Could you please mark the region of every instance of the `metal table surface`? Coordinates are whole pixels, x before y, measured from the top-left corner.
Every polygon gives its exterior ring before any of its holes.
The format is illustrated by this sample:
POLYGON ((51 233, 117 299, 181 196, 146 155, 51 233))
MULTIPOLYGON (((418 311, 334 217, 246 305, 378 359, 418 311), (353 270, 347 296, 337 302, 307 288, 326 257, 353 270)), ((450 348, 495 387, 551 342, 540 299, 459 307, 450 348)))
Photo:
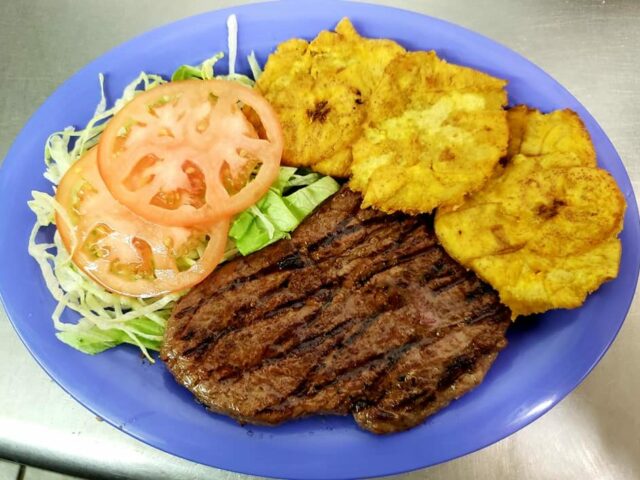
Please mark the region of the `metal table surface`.
MULTIPOLYGON (((640 46, 640 1, 530 0, 386 1, 379 2, 429 14, 460 24, 503 43, 532 60, 566 86, 596 117, 619 151, 630 174, 636 191, 640 191, 640 63, 636 57, 640 46)), ((636 405, 640 394, 640 379, 635 366, 640 364, 640 302, 636 299, 616 342, 596 369, 577 390, 537 422, 495 445, 446 464, 400 476, 404 479, 455 479, 482 478, 509 479, 640 478, 640 416, 636 405)), ((0 310, 0 457, 90 478, 173 479, 250 478, 198 465, 153 449, 101 421, 69 397, 35 363, 17 337, 4 314, 0 310)), ((89 61, 114 46, 146 30, 192 14, 242 3, 238 1, 104 0, 2 0, 0 10, 0 160, 5 155, 14 137, 37 107, 65 79, 89 61)))

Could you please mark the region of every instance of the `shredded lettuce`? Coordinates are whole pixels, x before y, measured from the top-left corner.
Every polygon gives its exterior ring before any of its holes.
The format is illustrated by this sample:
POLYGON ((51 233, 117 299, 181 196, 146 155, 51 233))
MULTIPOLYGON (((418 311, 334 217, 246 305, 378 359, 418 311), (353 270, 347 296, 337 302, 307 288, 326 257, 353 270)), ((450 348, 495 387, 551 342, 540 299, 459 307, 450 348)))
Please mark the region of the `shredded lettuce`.
POLYGON ((175 81, 191 79, 205 79, 221 78, 236 81, 247 86, 253 86, 258 77, 262 71, 256 59, 253 50, 248 57, 248 62, 254 76, 254 79, 242 74, 236 73, 237 41, 238 24, 236 16, 233 14, 227 18, 229 62, 228 75, 215 75, 214 68, 215 64, 224 57, 224 52, 219 52, 198 65, 183 65, 174 71, 171 77, 171 81, 175 81))
POLYGON ((46 167, 45 178, 57 185, 68 168, 88 150, 97 144, 100 135, 105 128, 107 121, 111 118, 125 105, 139 93, 150 89, 165 82, 163 78, 158 75, 148 74, 143 72, 124 88, 121 98, 117 99, 111 108, 106 109, 106 99, 104 91, 104 76, 99 73, 99 80, 101 97, 93 116, 83 129, 77 130, 72 127, 68 127, 61 131, 55 132, 49 136, 45 144, 44 159, 46 167))
POLYGON ((252 74, 254 80, 257 81, 262 74, 262 69, 255 55, 255 53, 252 49, 248 57, 248 61, 252 74))
POLYGON ((152 361, 147 349, 156 349, 161 342, 165 325, 174 303, 183 293, 176 293, 150 299, 142 299, 123 296, 109 292, 94 282, 72 263, 69 254, 62 243, 58 231, 54 233, 53 242, 38 242, 37 238, 39 230, 52 224, 56 207, 55 199, 50 195, 40 192, 33 192, 34 199, 29 202, 29 206, 36 214, 37 218, 29 240, 29 252, 39 265, 46 284, 57 304, 52 315, 58 338, 64 342, 86 353, 96 353, 119 343, 128 343, 138 346, 146 357, 152 361), (65 309, 73 310, 81 316, 77 323, 69 323, 62 320, 62 315, 65 309), (100 337, 104 339, 103 348, 99 348, 95 340, 100 337))
MULTIPOLYGON (((163 339, 162 334, 173 305, 182 293, 166 295, 156 299, 138 299, 115 294, 107 291, 92 280, 72 263, 57 231, 53 237, 53 242, 38 242, 39 232, 53 223, 55 211, 64 216, 66 212, 59 206, 52 195, 42 192, 34 191, 28 205, 37 217, 29 240, 28 251, 39 265, 46 284, 57 304, 52 315, 58 338, 73 347, 90 354, 99 352, 121 343, 128 343, 138 346, 144 355, 152 362, 148 349, 156 349, 163 339), (65 309, 73 310, 81 316, 77 323, 64 323, 61 318, 65 309), (98 341, 99 337, 103 339, 101 347, 98 341)), ((93 117, 83 129, 66 128, 49 136, 45 145, 44 159, 46 167, 44 176, 56 186, 64 174, 87 150, 96 144, 109 119, 140 92, 145 91, 165 82, 161 76, 143 73, 125 87, 120 98, 108 110, 104 90, 104 77, 100 74, 99 79, 101 96, 93 117)))
MULTIPOLYGON (((124 343, 136 345, 150 362, 154 361, 148 351, 160 349, 167 320, 175 303, 185 292, 174 293, 155 298, 141 299, 111 293, 93 281, 73 263, 61 240, 58 231, 54 233, 52 240, 42 242, 42 238, 52 238, 45 229, 54 223, 56 212, 64 219, 67 214, 57 203, 52 194, 34 191, 28 205, 35 215, 36 220, 29 239, 28 250, 40 267, 46 285, 57 303, 52 315, 57 337, 63 342, 87 354, 95 354, 124 343), (63 321, 63 314, 66 309, 74 311, 81 317, 75 322, 63 321)), ((223 260, 227 260, 240 254, 247 255, 289 235, 321 202, 337 191, 339 186, 332 178, 290 167, 281 167, 278 178, 264 197, 255 205, 238 215, 233 222, 223 260)), ((166 82, 161 76, 141 72, 138 77, 125 87, 120 97, 108 109, 104 88, 104 76, 99 74, 100 99, 93 116, 83 129, 68 127, 49 136, 45 145, 44 159, 46 167, 44 176, 56 186, 65 173, 87 150, 96 145, 109 119, 138 94, 166 82)), ((237 20, 233 14, 228 21, 229 72, 226 76, 215 75, 214 66, 225 55, 220 52, 196 66, 182 65, 172 75, 171 80, 224 78, 252 86, 254 80, 235 71, 235 58, 237 54, 237 20)), ((261 69, 252 51, 248 59, 255 80, 261 74, 261 69)))

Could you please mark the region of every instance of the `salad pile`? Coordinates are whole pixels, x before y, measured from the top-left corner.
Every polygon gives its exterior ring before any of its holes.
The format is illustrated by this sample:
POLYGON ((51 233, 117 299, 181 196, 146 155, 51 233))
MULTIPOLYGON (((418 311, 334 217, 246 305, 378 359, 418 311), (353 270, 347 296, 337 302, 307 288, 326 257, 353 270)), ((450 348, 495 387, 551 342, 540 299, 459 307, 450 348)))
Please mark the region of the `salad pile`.
POLYGON ((229 39, 229 74, 217 76, 213 68, 224 53, 218 53, 198 66, 181 65, 167 81, 159 75, 140 73, 109 108, 104 92, 104 76, 99 76, 101 97, 93 116, 82 130, 68 127, 51 135, 45 145, 45 176, 54 186, 55 195, 35 191, 29 205, 37 217, 29 242, 29 253, 36 259, 57 305, 52 316, 59 340, 90 355, 124 343, 136 345, 151 362, 150 350, 160 349, 167 320, 176 301, 192 286, 206 277, 219 263, 238 255, 247 255, 289 235, 320 203, 337 191, 339 185, 332 178, 293 167, 281 167, 282 139, 279 123, 268 102, 250 88, 261 72, 253 51, 248 59, 253 78, 235 72, 237 23, 234 15, 228 19, 229 39), (65 310, 76 311, 78 315, 64 315, 65 310))

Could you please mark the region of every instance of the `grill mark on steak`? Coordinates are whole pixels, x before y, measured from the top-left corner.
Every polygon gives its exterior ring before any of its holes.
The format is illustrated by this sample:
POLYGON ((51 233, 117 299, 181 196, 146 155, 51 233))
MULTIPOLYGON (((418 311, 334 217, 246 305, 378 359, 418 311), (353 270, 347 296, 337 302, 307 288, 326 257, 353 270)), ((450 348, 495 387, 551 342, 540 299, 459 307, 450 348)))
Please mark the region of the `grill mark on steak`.
POLYGON ((368 368, 374 363, 381 362, 383 366, 378 375, 380 377, 386 374, 391 367, 409 350, 420 343, 415 339, 397 347, 388 352, 374 354, 348 367, 335 372, 333 377, 320 383, 314 383, 309 388, 316 392, 321 390, 340 381, 343 378, 354 374, 358 371, 368 368))
MULTIPOLYGON (((251 321, 260 322, 274 317, 290 308, 300 308, 308 297, 320 290, 328 288, 335 289, 343 286, 334 282, 327 284, 321 284, 315 289, 304 292, 301 296, 285 297, 281 304, 277 304, 270 310, 264 312, 264 306, 286 286, 291 277, 287 276, 282 279, 281 283, 275 285, 266 291, 267 295, 261 299, 261 306, 257 306, 252 303, 243 304, 231 314, 231 323, 235 325, 226 329, 214 338, 207 336, 202 341, 204 345, 190 348, 182 354, 188 356, 194 354, 199 355, 203 349, 212 347, 223 338, 247 326, 251 321)), ((400 255, 390 262, 380 260, 373 264, 382 266, 369 272, 363 277, 357 278, 356 283, 360 288, 373 277, 400 264, 408 262, 423 254, 430 252, 437 246, 432 242, 425 247, 418 246, 417 250, 400 255)), ((294 263, 289 260, 295 255, 288 256, 286 262, 298 265, 304 263, 299 254, 295 254, 296 259, 294 263)), ((406 233, 405 238, 418 229, 420 225, 414 225, 406 233)), ((397 240, 393 250, 397 250, 403 244, 397 240)), ((187 340, 193 337, 188 335, 187 340)))
POLYGON ((183 355, 188 356, 199 352, 204 348, 212 348, 218 342, 231 334, 236 333, 249 325, 255 325, 260 322, 269 320, 281 314, 287 312, 287 308, 299 309, 310 296, 320 291, 327 291, 331 292, 331 288, 336 286, 331 284, 323 284, 315 290, 301 293, 299 296, 295 296, 291 299, 285 301, 281 304, 276 306, 269 316, 267 311, 260 317, 254 312, 244 318, 240 317, 240 313, 244 314, 254 309, 258 311, 260 307, 245 305, 242 306, 231 314, 232 324, 220 331, 218 335, 207 335, 200 343, 206 343, 206 347, 192 347, 184 351, 183 355), (255 323, 249 323, 250 319, 255 319, 255 323))
POLYGON ((404 263, 412 261, 417 257, 429 253, 438 246, 434 244, 417 250, 405 255, 390 259, 391 260, 381 259, 365 274, 354 281, 354 287, 359 288, 365 286, 372 278, 404 263))
MULTIPOLYGON (((238 324, 238 327, 248 324, 250 320, 261 317, 267 313, 262 311, 275 299, 277 308, 277 302, 278 298, 283 297, 283 290, 289 286, 291 276, 283 276, 281 280, 272 285, 269 289, 263 292, 263 295, 260 299, 260 304, 256 304, 254 298, 246 298, 244 302, 237 306, 230 318, 230 324, 238 324)), ((289 303, 290 301, 285 299, 283 303, 289 303)))
POLYGON ((360 210, 360 197, 344 187, 296 230, 290 240, 282 240, 253 255, 228 262, 179 301, 168 324, 161 356, 178 381, 192 390, 198 400, 213 410, 245 422, 274 424, 292 418, 318 413, 352 414, 362 428, 378 433, 402 430, 415 425, 479 383, 506 341, 504 336, 511 313, 499 303, 496 292, 452 260, 436 243, 431 216, 386 215, 371 209, 360 210))
MULTIPOLYGON (((341 340, 338 340, 334 346, 336 351, 341 350, 347 344, 354 341, 358 337, 362 335, 378 317, 380 314, 375 314, 360 322, 360 324, 356 326, 355 330, 352 334, 341 340)), ((291 395, 293 396, 300 397, 307 396, 310 388, 312 388, 316 391, 320 390, 323 387, 314 385, 310 385, 311 377, 316 374, 323 364, 318 362, 314 367, 302 380, 296 389, 291 395)), ((353 323, 357 323, 356 319, 347 322, 345 325, 349 325, 353 323)))
MULTIPOLYGON (((276 357, 266 359, 254 368, 248 369, 241 372, 235 379, 236 380, 242 376, 247 375, 274 364, 276 362, 294 357, 306 355, 313 352, 322 355, 323 352, 339 343, 341 336, 348 332, 350 328, 354 328, 355 320, 350 320, 337 325, 330 331, 312 337, 304 341, 288 351, 276 357), (315 348, 320 351, 314 352, 315 348)), ((306 378, 303 378, 289 395, 296 395, 301 386, 304 382, 306 378)), ((312 367, 312 371, 305 374, 308 376, 317 367, 312 367)))
MULTIPOLYGON (((295 331, 298 331, 298 327, 305 322, 301 322, 292 325, 292 327, 285 331, 274 341, 274 345, 278 346, 283 344, 293 336, 295 331)), ((333 290, 331 290, 328 295, 323 295, 324 303, 320 306, 318 310, 308 317, 305 317, 304 321, 313 316, 317 317, 330 305, 333 298, 333 290)), ((322 289, 318 291, 318 293, 322 292, 326 292, 326 290, 322 289)))
POLYGON ((410 405, 413 406, 422 405, 428 403, 432 401, 436 398, 434 390, 424 390, 405 398, 395 405, 399 408, 405 408, 410 405))
MULTIPOLYGON (((348 223, 342 230, 306 247, 306 249, 312 260, 316 262, 321 261, 326 258, 357 257, 358 243, 369 237, 379 232, 384 232, 388 230, 388 221, 383 217, 376 217, 353 224, 350 224, 357 219, 349 219, 348 223)), ((408 227, 411 228, 411 223, 407 222, 398 226, 401 233, 408 227)), ((393 235, 392 231, 387 233, 393 235)))
POLYGON ((483 309, 484 310, 474 311, 472 316, 469 317, 465 322, 468 324, 472 324, 486 320, 500 320, 499 314, 501 310, 500 306, 490 305, 483 309))
POLYGON ((263 318, 267 320, 277 316, 280 314, 285 313, 288 309, 292 309, 296 310, 301 308, 305 305, 304 301, 306 297, 301 299, 297 298, 292 299, 280 304, 275 308, 271 310, 264 313, 263 318))
MULTIPOLYGON (((195 304, 189 306, 182 309, 179 309, 179 307, 176 307, 176 311, 171 314, 178 320, 179 320, 188 315, 192 315, 197 313, 201 305, 206 301, 204 297, 198 300, 195 304)), ((182 337, 183 340, 187 340, 189 338, 182 337)))
MULTIPOLYGON (((365 332, 369 325, 383 313, 391 311, 395 306, 391 303, 375 311, 367 318, 354 317, 344 319, 338 323, 329 331, 322 331, 314 334, 312 329, 311 335, 305 336, 304 334, 305 324, 300 329, 300 324, 296 324, 294 330, 298 330, 298 343, 293 343, 287 348, 274 355, 264 355, 262 362, 237 373, 248 374, 263 367, 267 364, 277 360, 281 360, 293 355, 299 354, 315 347, 327 340, 338 335, 348 328, 354 326, 356 327, 356 331, 350 336, 343 340, 338 340, 334 346, 336 350, 339 350, 353 341, 365 332)), ((329 303, 325 303, 319 312, 324 312, 329 303)), ((289 337, 293 336, 292 330, 284 331, 289 337)), ((313 325, 312 321, 306 325, 308 331, 313 325)), ((316 320, 321 316, 316 314, 316 320)), ((318 362, 318 367, 322 364, 318 362)))
MULTIPOLYGON (((242 318, 250 314, 255 315, 255 306, 249 302, 241 304, 231 313, 229 324, 225 327, 214 334, 207 334, 199 340, 197 344, 188 348, 181 353, 187 357, 193 355, 198 359, 207 348, 212 348, 220 339, 244 326, 248 319, 242 318)), ((276 294, 283 288, 285 288, 288 281, 288 277, 284 277, 278 282, 265 291, 268 300, 270 295, 276 294)), ((197 335, 195 330, 188 330, 184 329, 180 338, 190 340, 197 335)))
POLYGON ((295 252, 283 258, 276 263, 279 270, 286 270, 299 269, 305 267, 307 264, 298 252, 295 252))
MULTIPOLYGON (((241 276, 215 292, 218 295, 241 288, 247 283, 260 279, 276 272, 300 269, 309 264, 298 252, 294 252, 247 276, 241 276)), ((321 247, 318 245, 326 242, 325 247, 338 240, 348 234, 358 232, 371 234, 370 227, 375 227, 384 221, 386 217, 382 215, 364 219, 360 224, 349 225, 357 219, 350 213, 339 225, 339 234, 326 236, 307 247, 308 252, 314 252, 317 258, 317 250, 321 247)), ((173 315, 176 319, 181 319, 188 315, 194 316, 209 301, 203 296, 198 302, 183 309, 177 308, 173 315)), ((409 226, 409 232, 404 232, 405 225, 399 225, 399 231, 408 234, 421 226, 418 224, 409 226)), ((345 255, 338 256, 338 258, 345 257, 355 258, 359 257, 352 252, 345 255)), ((396 240, 396 247, 401 244, 402 237, 396 240)), ((188 336, 182 340, 188 340, 188 336)))
POLYGON ((458 286, 461 284, 469 281, 470 277, 466 276, 458 276, 450 275, 448 276, 444 276, 437 279, 438 281, 434 284, 430 286, 433 291, 436 292, 442 293, 458 286))
MULTIPOLYGON (((418 342, 413 342, 396 348, 384 355, 379 355, 360 364, 349 370, 344 372, 334 379, 321 385, 314 385, 310 386, 306 383, 300 388, 289 397, 285 399, 279 404, 265 408, 256 414, 267 416, 280 410, 285 411, 289 409, 288 403, 307 399, 322 392, 326 389, 335 385, 347 377, 356 375, 361 371, 372 368, 377 364, 381 365, 372 381, 368 382, 368 388, 375 388, 377 383, 402 357, 402 355, 419 344, 418 342)), ((361 399, 359 400, 351 400, 352 404, 350 408, 354 410, 356 402, 362 408, 364 401, 369 405, 375 404, 375 400, 369 399, 365 400, 361 399)))
MULTIPOLYGON (((418 339, 414 336, 408 342, 384 352, 369 356, 360 362, 335 372, 335 378, 320 384, 311 385, 311 390, 307 392, 307 395, 320 390, 336 383, 346 376, 352 375, 358 371, 367 368, 376 362, 382 362, 384 365, 377 376, 377 380, 388 374, 388 371, 409 352, 413 349, 423 347, 431 344, 437 341, 438 337, 446 335, 447 331, 439 330, 435 332, 430 332, 428 337, 422 339, 418 339)), ((455 381, 464 368, 463 362, 467 359, 471 362, 469 366, 474 366, 475 358, 468 355, 462 355, 455 359, 447 366, 446 379, 441 379, 438 385, 439 389, 444 388, 455 381), (446 385, 441 387, 441 383, 446 385)), ((462 319, 460 322, 447 326, 444 330, 451 330, 458 327, 466 321, 462 319)), ((364 332, 364 329, 355 334, 353 338, 360 338, 364 332)), ((377 316, 369 319, 368 327, 377 317, 377 316)), ((375 383, 369 383, 369 388, 375 388, 375 383)), ((370 405, 375 405, 375 401, 369 400, 370 405)), ((338 345, 335 351, 339 351, 342 346, 338 345)))
POLYGON ((437 385, 438 390, 441 390, 450 387, 461 374, 472 370, 475 365, 478 356, 467 354, 463 354, 453 359, 450 363, 446 365, 444 374, 440 379, 437 385))
MULTIPOLYGON (((223 336, 231 329, 229 327, 214 334, 207 335, 202 339, 195 345, 183 351, 182 354, 183 356, 188 357, 193 356, 200 357, 204 351, 208 348, 212 346, 223 336)), ((188 334, 187 337, 191 338, 188 334)))
MULTIPOLYGON (((246 284, 263 278, 277 272, 286 272, 286 271, 299 268, 297 263, 288 261, 291 256, 288 256, 281 259, 279 259, 274 263, 250 275, 238 278, 228 284, 223 288, 218 290, 215 294, 221 294, 230 291, 242 288, 246 284)), ((198 306, 196 310, 193 310, 189 313, 195 314, 202 305, 207 303, 207 299, 202 302, 198 302, 198 306)))
POLYGON ((414 425, 460 396, 480 382, 498 352, 505 345, 504 330, 496 329, 495 324, 488 322, 471 326, 460 326, 448 335, 442 335, 435 343, 421 347, 421 355, 408 355, 399 364, 396 372, 390 372, 381 388, 384 393, 377 403, 359 411, 356 415, 360 424, 378 433, 383 433, 397 430, 398 425, 414 425), (428 355, 432 361, 427 364, 421 361, 421 356, 428 355), (389 418, 389 411, 393 412, 394 416, 389 418))

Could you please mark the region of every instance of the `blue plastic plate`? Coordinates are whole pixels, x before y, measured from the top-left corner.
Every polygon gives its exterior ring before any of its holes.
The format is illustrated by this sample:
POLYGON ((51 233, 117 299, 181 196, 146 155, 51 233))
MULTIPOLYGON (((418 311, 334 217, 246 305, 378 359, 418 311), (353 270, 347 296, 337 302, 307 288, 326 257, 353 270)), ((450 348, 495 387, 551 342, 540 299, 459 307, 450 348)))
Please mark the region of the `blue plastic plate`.
POLYGON ((118 428, 151 445, 186 459, 229 470, 265 476, 326 479, 386 475, 432 465, 472 452, 508 436, 546 412, 584 379, 613 341, 627 313, 634 292, 640 263, 638 210, 628 176, 612 144, 590 114, 560 84, 524 58, 489 39, 449 23, 405 11, 357 3, 309 2, 302 8, 292 2, 253 5, 203 14, 151 31, 105 54, 69 79, 37 111, 17 138, 0 170, 0 252, 4 252, 0 276, 0 290, 6 311, 27 348, 53 379, 82 404, 118 428), (229 419, 206 411, 186 390, 176 384, 162 363, 146 364, 134 348, 121 347, 94 357, 82 354, 56 340, 50 316, 54 306, 35 262, 27 255, 27 240, 34 218, 26 204, 32 190, 52 190, 43 177, 43 144, 50 133, 69 125, 85 125, 98 101, 98 72, 105 73, 111 100, 142 70, 169 75, 177 65, 197 63, 217 51, 226 50, 226 17, 236 12, 240 27, 240 59, 253 49, 262 63, 279 42, 294 37, 312 38, 322 29, 332 28, 342 16, 349 16, 364 35, 393 38, 409 49, 434 49, 449 61, 470 66, 509 80, 510 101, 548 110, 568 107, 578 112, 586 124, 596 145, 599 163, 614 175, 628 202, 623 238, 623 256, 619 277, 591 296, 583 307, 572 311, 558 311, 517 323, 509 333, 510 344, 499 357, 482 385, 420 426, 404 433, 380 437, 359 430, 351 418, 310 418, 274 428, 243 427, 229 419))

